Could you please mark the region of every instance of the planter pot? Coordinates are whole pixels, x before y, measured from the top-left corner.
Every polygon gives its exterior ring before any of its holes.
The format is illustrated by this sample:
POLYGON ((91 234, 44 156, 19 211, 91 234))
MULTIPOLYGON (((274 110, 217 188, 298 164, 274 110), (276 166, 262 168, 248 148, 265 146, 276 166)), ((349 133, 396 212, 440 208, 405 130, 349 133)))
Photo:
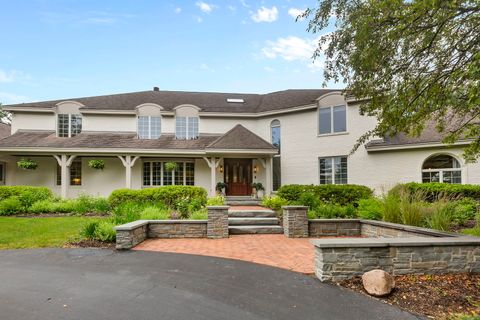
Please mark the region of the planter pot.
POLYGON ((264 194, 264 190, 258 190, 257 193, 257 198, 261 198, 259 199, 263 198, 264 194))
POLYGON ((252 188, 252 198, 256 198, 257 196, 257 192, 256 188, 252 188))

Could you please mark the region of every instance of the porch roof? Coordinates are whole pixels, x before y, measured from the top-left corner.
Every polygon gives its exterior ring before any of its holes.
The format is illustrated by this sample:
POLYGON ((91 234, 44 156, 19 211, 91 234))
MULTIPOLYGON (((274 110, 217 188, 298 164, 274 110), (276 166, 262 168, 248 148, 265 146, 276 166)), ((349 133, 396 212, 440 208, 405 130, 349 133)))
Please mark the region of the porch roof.
POLYGON ((187 140, 180 140, 175 138, 174 134, 163 134, 157 139, 138 139, 137 134, 132 132, 99 132, 85 131, 78 135, 70 138, 58 137, 55 131, 34 131, 20 130, 12 135, 0 140, 0 151, 7 152, 17 152, 44 153, 55 152, 60 153, 64 152, 79 153, 85 152, 99 154, 114 153, 118 152, 135 154, 146 153, 150 154, 155 153, 181 154, 183 153, 204 155, 212 151, 222 151, 222 153, 237 153, 274 154, 276 151, 275 147, 245 128, 237 126, 225 134, 201 134, 197 139, 187 140), (238 137, 233 140, 232 133, 238 132, 238 137))

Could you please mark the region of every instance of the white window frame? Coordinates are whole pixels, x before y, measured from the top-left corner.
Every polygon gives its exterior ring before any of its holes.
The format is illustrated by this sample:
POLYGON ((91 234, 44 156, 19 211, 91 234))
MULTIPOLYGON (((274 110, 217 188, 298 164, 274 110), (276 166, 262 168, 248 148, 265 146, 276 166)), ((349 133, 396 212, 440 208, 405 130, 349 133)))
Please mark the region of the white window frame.
POLYGON ((161 137, 162 133, 162 117, 160 116, 144 116, 141 115, 137 116, 137 138, 142 139, 157 139, 161 137), (140 135, 140 118, 142 117, 146 117, 148 120, 148 130, 147 128, 148 133, 148 137, 146 138, 141 138, 140 135), (160 122, 160 133, 158 137, 156 137, 152 138, 152 118, 158 118, 160 122))
MULTIPOLYGON (((152 188, 170 185, 175 185, 175 170, 172 170, 172 184, 164 185, 164 163, 168 162, 183 163, 183 183, 182 185, 186 186, 186 163, 195 163, 195 160, 185 160, 181 161, 171 160, 147 160, 142 162, 142 188, 152 188), (160 178, 160 185, 153 185, 153 163, 161 163, 160 178), (150 163, 150 178, 149 185, 144 184, 145 179, 144 174, 144 163, 150 163)), ((195 165, 194 167, 194 186, 195 184, 195 165)))
POLYGON ((319 185, 338 184, 348 184, 349 180, 348 175, 348 156, 344 155, 339 155, 341 156, 334 156, 318 157, 318 176, 319 180, 318 181, 319 185), (346 158, 346 162, 347 164, 346 168, 347 172, 347 178, 346 183, 336 183, 335 178, 335 173, 334 158, 346 158), (331 159, 331 172, 332 182, 330 183, 321 183, 321 175, 320 177, 321 171, 321 167, 320 160, 323 159, 331 159))
POLYGON ((421 182, 424 183, 423 180, 423 173, 439 172, 439 183, 445 183, 444 180, 444 172, 459 172, 460 174, 460 184, 465 184, 464 180, 462 163, 454 156, 450 154, 435 154, 428 157, 424 160, 422 164, 421 175, 421 182), (441 155, 448 156, 452 158, 458 163, 459 167, 457 168, 441 168, 423 169, 423 167, 426 161, 433 157, 439 156, 441 155))
POLYGON ((322 136, 339 135, 348 134, 348 110, 347 105, 343 104, 338 105, 328 106, 323 107, 319 107, 317 110, 317 136, 322 136), (343 107, 341 106, 345 107, 345 131, 341 131, 337 132, 334 131, 334 113, 333 111, 335 107, 343 107), (330 109, 330 132, 322 133, 320 133, 320 110, 322 109, 330 109))
MULTIPOLYGON (((62 115, 68 115, 68 135, 67 137, 70 138, 72 137, 72 116, 79 116, 82 122, 82 124, 81 122, 82 127, 80 131, 77 135, 81 133, 83 130, 83 118, 81 114, 63 113, 58 113, 56 116, 56 127, 57 137, 60 137, 59 122, 59 116, 62 115)), ((62 137, 65 138, 67 138, 66 137, 62 137)))
POLYGON ((187 140, 191 140, 196 139, 199 137, 199 131, 197 135, 196 136, 192 130, 191 126, 189 126, 189 119, 196 118, 197 120, 197 126, 199 130, 200 124, 200 120, 198 116, 176 116, 175 119, 175 138, 183 140, 183 139, 187 140), (177 118, 185 118, 185 130, 186 130, 185 134, 185 138, 178 138, 177 123, 177 118))

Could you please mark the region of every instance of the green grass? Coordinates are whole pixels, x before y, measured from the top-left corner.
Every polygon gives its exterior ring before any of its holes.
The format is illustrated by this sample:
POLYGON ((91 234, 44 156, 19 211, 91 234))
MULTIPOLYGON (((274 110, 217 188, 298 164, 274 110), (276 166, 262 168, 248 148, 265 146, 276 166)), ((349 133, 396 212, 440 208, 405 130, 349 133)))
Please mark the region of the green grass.
POLYGON ((464 228, 461 232, 468 235, 476 236, 480 237, 480 227, 474 227, 476 228, 465 229, 464 228))
POLYGON ((60 247, 70 240, 78 239, 80 230, 89 221, 100 218, 84 217, 62 217, 32 218, 0 217, 0 249, 38 248, 43 247, 60 247))

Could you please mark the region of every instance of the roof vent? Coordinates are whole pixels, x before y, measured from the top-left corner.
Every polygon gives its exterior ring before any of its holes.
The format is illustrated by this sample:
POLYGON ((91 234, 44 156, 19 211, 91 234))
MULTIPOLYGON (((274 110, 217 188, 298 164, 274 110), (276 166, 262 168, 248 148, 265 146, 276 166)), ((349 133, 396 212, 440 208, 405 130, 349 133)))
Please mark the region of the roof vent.
POLYGON ((245 103, 244 99, 231 98, 227 98, 227 102, 230 103, 245 103))
POLYGON ((159 87, 153 87, 153 91, 160 91, 159 87))

